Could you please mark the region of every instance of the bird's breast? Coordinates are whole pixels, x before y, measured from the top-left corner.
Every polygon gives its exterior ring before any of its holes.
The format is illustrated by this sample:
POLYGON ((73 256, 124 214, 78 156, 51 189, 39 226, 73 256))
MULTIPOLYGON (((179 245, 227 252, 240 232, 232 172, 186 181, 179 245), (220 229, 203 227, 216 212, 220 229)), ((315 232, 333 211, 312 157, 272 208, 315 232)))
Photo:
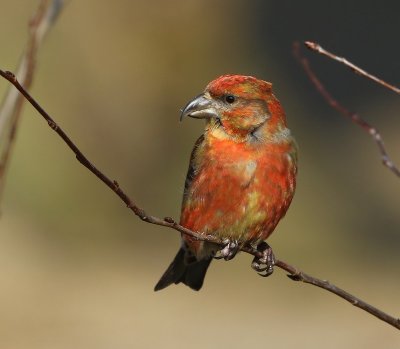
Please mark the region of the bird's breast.
POLYGON ((285 147, 272 147, 267 145, 262 147, 253 147, 246 144, 224 141, 203 146, 195 157, 195 172, 182 207, 181 224, 195 231, 215 235, 223 239, 252 240, 265 239, 272 231, 285 212, 292 198, 294 189, 295 165, 292 164, 285 147))

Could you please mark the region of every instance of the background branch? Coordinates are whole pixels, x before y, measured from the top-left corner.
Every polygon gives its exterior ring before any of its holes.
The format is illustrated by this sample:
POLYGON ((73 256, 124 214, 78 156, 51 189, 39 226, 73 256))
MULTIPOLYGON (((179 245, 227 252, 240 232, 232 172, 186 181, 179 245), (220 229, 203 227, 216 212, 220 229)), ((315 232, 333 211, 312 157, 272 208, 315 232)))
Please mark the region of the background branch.
MULTIPOLYGON (((200 240, 204 240, 223 245, 221 241, 212 236, 192 231, 180 225, 168 216, 163 219, 147 214, 143 209, 137 206, 121 188, 115 180, 112 180, 101 171, 94 166, 69 137, 52 118, 30 95, 18 81, 13 73, 0 70, 0 75, 14 85, 17 89, 32 105, 43 117, 51 128, 57 133, 75 154, 78 161, 96 176, 112 190, 116 193, 121 200, 143 221, 157 225, 168 227, 176 230, 180 232, 194 237, 200 240)), ((334 285, 325 280, 318 279, 303 272, 283 261, 277 259, 276 266, 288 272, 291 279, 295 281, 299 281, 319 287, 328 291, 348 301, 354 305, 400 330, 400 319, 394 317, 376 308, 334 285)), ((249 246, 243 246, 241 250, 252 255, 261 257, 261 255, 257 250, 249 246)))
POLYGON ((394 85, 390 84, 379 78, 371 74, 352 63, 345 58, 337 55, 328 51, 323 48, 318 44, 310 41, 305 41, 304 43, 307 48, 311 50, 327 57, 340 63, 344 65, 350 69, 355 73, 368 79, 373 81, 378 84, 400 95, 400 89, 394 85))
MULTIPOLYGON (((28 91, 32 83, 38 50, 46 35, 55 22, 63 7, 64 0, 42 0, 37 10, 29 24, 29 38, 24 53, 16 70, 16 75, 21 84, 28 91)), ((5 176, 15 138, 24 100, 23 96, 10 86, 2 102, 0 109, 0 201, 5 185, 5 176)))
MULTIPOLYGON (((382 163, 397 176, 400 177, 400 170, 391 159, 388 154, 382 137, 376 128, 364 120, 358 113, 352 112, 337 101, 328 91, 318 78, 311 68, 309 62, 301 53, 300 43, 296 41, 293 45, 293 52, 296 58, 304 69, 308 77, 316 89, 331 107, 360 127, 370 135, 377 145, 381 156, 382 163)), ((315 52, 322 54, 343 64, 359 75, 361 75, 379 84, 384 87, 397 93, 400 93, 400 89, 368 73, 345 59, 325 50, 319 45, 312 42, 306 41, 305 46, 315 52)))

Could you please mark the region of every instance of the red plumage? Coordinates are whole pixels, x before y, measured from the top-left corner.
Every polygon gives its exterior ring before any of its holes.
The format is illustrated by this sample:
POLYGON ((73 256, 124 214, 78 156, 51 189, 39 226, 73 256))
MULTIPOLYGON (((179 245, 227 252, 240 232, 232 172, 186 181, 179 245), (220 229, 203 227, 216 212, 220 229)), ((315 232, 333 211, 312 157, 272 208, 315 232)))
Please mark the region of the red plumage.
MULTIPOLYGON (((245 244, 258 245, 272 233, 281 218, 285 215, 294 194, 297 168, 297 150, 294 140, 286 126, 285 114, 279 102, 272 93, 272 84, 252 77, 237 75, 225 75, 208 84, 204 93, 188 103, 181 115, 207 119, 205 133, 198 139, 192 153, 185 187, 180 224, 194 231, 215 236, 223 240, 229 240, 239 247, 245 244)), ((211 243, 197 240, 187 235, 182 235, 182 248, 157 285, 156 291, 174 283, 182 282, 197 290, 201 288, 207 268, 214 255, 221 247, 211 243)))

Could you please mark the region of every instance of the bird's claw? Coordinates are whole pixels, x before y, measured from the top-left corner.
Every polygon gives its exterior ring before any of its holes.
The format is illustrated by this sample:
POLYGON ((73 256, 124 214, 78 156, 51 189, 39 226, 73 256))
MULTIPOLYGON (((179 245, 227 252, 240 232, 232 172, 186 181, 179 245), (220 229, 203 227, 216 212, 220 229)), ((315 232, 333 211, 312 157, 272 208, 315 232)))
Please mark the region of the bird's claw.
POLYGON ((275 264, 276 260, 273 252, 271 247, 265 242, 263 241, 257 246, 257 250, 262 253, 262 257, 254 257, 251 266, 259 275, 263 277, 267 277, 273 273, 273 268, 275 264))
POLYGON ((223 241, 224 247, 216 253, 218 254, 213 257, 216 259, 223 259, 227 261, 233 259, 239 250, 239 246, 238 242, 239 241, 227 239, 223 241))

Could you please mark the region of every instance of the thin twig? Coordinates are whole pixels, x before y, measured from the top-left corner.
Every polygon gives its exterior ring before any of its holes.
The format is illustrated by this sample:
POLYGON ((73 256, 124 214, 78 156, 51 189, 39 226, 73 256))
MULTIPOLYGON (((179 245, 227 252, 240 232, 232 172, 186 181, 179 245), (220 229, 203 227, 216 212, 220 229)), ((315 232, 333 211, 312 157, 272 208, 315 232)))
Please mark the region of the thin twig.
POLYGON ((313 285, 319 287, 328 291, 346 300, 353 305, 373 315, 383 321, 393 326, 398 329, 400 329, 400 318, 395 318, 388 314, 358 298, 344 290, 338 287, 326 280, 318 279, 305 273, 282 261, 278 260, 275 264, 289 273, 288 277, 295 281, 299 281, 313 285))
POLYGON ((328 51, 323 48, 318 44, 310 41, 305 41, 304 43, 307 48, 313 51, 323 55, 341 63, 346 66, 350 69, 355 73, 368 79, 373 81, 382 86, 393 91, 398 94, 400 94, 400 88, 388 83, 381 79, 375 76, 360 68, 343 57, 340 57, 328 51))
MULTIPOLYGON (((137 206, 121 188, 117 182, 108 178, 105 174, 95 167, 51 117, 30 95, 19 83, 12 73, 0 70, 0 75, 13 84, 20 92, 44 118, 48 124, 63 140, 74 153, 78 161, 96 176, 112 190, 116 193, 121 200, 143 221, 157 225, 168 227, 201 240, 217 243, 223 245, 222 241, 210 235, 206 235, 192 231, 180 225, 168 216, 162 219, 149 215, 141 208, 137 206)), ((400 330, 400 319, 391 316, 330 283, 311 276, 303 272, 283 261, 277 260, 276 266, 288 272, 288 276, 293 280, 311 284, 322 288, 348 301, 352 304, 375 316, 381 320, 400 330)), ((241 248, 242 251, 258 257, 262 257, 261 253, 254 248, 246 245, 241 248)))
MULTIPOLYGON (((38 49, 45 36, 54 23, 62 8, 64 0, 42 0, 29 25, 29 38, 24 53, 21 58, 18 66, 16 75, 23 86, 28 90, 32 83, 38 49)), ((1 198, 5 183, 5 175, 16 136, 19 121, 24 100, 26 100, 14 88, 10 87, 2 102, 0 109, 0 141, 3 142, 0 153, 0 198, 1 198)))
MULTIPOLYGON (((311 68, 309 62, 301 53, 300 43, 296 41, 293 45, 293 53, 302 66, 311 82, 312 82, 316 89, 330 106, 344 116, 350 119, 354 123, 359 126, 370 135, 377 145, 381 156, 382 163, 397 176, 400 177, 400 170, 391 159, 388 154, 382 137, 376 128, 361 118, 359 114, 349 110, 337 101, 327 90, 318 78, 311 68)), ((362 75, 388 88, 393 91, 399 90, 394 86, 390 85, 383 81, 371 75, 357 67, 343 58, 338 57, 326 51, 316 44, 308 42, 305 42, 306 47, 311 48, 316 51, 340 62, 349 67, 358 74, 362 75)))

